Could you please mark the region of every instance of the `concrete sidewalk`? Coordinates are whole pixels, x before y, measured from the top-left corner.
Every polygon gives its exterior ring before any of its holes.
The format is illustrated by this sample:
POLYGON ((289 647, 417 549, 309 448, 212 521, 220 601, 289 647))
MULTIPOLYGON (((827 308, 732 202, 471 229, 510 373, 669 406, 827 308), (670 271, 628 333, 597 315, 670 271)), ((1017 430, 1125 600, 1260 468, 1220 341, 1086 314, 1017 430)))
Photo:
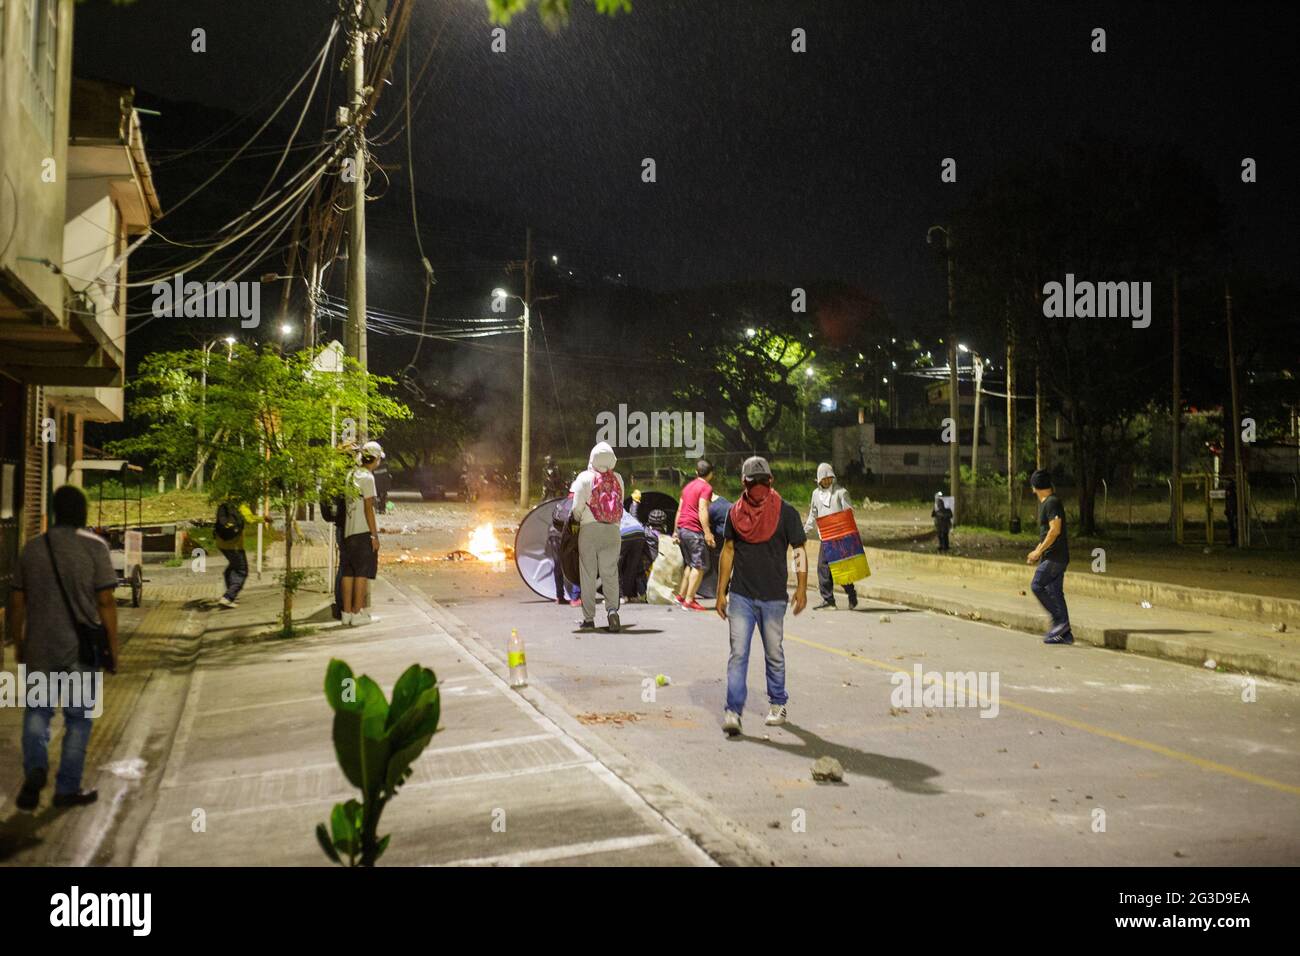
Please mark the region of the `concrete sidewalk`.
MULTIPOLYGON (((1071 589, 1079 576, 1067 576, 1065 592, 1076 641, 1196 665, 1212 660, 1226 670, 1300 681, 1300 643, 1292 620, 1286 632, 1278 633, 1268 621, 1255 617, 1217 615, 1206 611, 1165 607, 1154 604, 1149 608, 1120 596, 1098 597, 1094 588, 1071 589)), ((1042 635, 1049 619, 1028 588, 1034 569, 1027 565, 1016 578, 1001 569, 995 574, 971 573, 969 566, 988 562, 931 557, 918 561, 911 555, 868 549, 873 573, 858 589, 870 598, 942 612, 1042 635)))
POLYGON ((208 625, 170 753, 126 812, 112 862, 125 865, 327 865, 313 833, 317 823, 327 821, 333 803, 358 796, 339 771, 330 737, 332 715, 321 690, 327 662, 335 656, 376 679, 388 694, 399 673, 414 662, 434 669, 442 690, 441 728, 382 817, 381 833, 393 835, 383 865, 708 865, 713 862, 696 841, 668 821, 604 763, 571 728, 563 728, 505 682, 441 624, 435 608, 380 578, 372 595, 376 623, 345 629, 331 619, 323 596, 311 595, 310 634, 287 641, 267 637, 280 601, 279 590, 268 585, 247 588, 236 611, 209 611, 208 625))

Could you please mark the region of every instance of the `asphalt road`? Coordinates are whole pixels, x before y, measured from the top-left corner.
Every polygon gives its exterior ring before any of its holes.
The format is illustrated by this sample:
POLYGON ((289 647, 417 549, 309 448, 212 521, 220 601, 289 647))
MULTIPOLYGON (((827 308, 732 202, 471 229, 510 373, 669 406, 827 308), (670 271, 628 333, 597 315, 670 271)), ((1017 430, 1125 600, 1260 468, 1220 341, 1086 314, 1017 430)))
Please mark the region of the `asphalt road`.
POLYGON ((624 633, 576 633, 577 610, 543 602, 513 572, 439 561, 418 567, 387 565, 383 568, 445 607, 503 658, 511 626, 525 636, 531 681, 635 763, 663 776, 745 830, 779 864, 1073 865, 1296 864, 1300 859, 1300 687, 1282 682, 1233 676, 1093 647, 1046 647, 1032 636, 953 617, 867 603, 857 610, 813 611, 785 618, 790 723, 768 729, 760 644, 754 644, 743 737, 728 741, 721 732, 728 627, 714 614, 638 605, 623 608, 624 633), (926 706, 924 701, 891 701, 898 671, 910 678, 917 663, 927 672, 973 672, 998 681, 996 717, 989 706, 926 706), (841 784, 813 783, 809 770, 820 756, 836 757, 846 772, 841 784), (669 675, 671 684, 642 699, 657 674, 669 675))

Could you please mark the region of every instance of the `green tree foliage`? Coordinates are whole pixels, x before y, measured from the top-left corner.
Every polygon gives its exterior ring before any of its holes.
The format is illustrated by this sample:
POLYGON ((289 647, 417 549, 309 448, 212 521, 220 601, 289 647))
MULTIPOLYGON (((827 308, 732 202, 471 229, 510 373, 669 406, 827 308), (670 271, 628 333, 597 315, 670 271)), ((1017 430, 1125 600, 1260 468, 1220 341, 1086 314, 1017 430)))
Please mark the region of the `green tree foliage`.
POLYGON ((328 829, 323 822, 316 827, 317 839, 326 855, 338 864, 346 857, 348 866, 374 866, 389 844, 391 835, 378 837, 379 820, 384 809, 410 775, 411 767, 437 731, 440 714, 440 699, 435 672, 413 664, 401 675, 394 687, 391 706, 378 684, 365 674, 357 678, 345 662, 333 658, 327 668, 323 691, 334 713, 332 734, 338 762, 347 780, 361 791, 362 799, 334 805, 328 829))
POLYGON ((410 410, 381 391, 391 380, 366 373, 351 359, 345 359, 341 372, 313 370, 311 353, 304 351, 282 356, 278 351, 235 345, 225 354, 190 350, 147 355, 131 383, 130 415, 147 423, 144 433, 113 443, 111 453, 152 463, 164 472, 191 472, 201 455, 206 457, 208 478, 205 489, 211 502, 234 501, 252 505, 266 497, 276 502, 286 516, 283 633, 292 633, 293 586, 299 579, 292 570, 293 520, 299 504, 315 496, 318 483, 323 496, 343 492, 353 467, 352 458, 330 446, 332 427, 345 438, 350 426, 368 414, 370 438, 380 433, 387 422, 407 418, 410 410))
MULTIPOLYGON (((491 22, 505 26, 509 24, 514 16, 525 11, 531 6, 535 6, 542 23, 549 29, 557 29, 567 24, 571 14, 572 0, 485 0, 491 22)), ((630 13, 632 9, 631 0, 591 0, 597 12, 611 17, 620 12, 630 13)))

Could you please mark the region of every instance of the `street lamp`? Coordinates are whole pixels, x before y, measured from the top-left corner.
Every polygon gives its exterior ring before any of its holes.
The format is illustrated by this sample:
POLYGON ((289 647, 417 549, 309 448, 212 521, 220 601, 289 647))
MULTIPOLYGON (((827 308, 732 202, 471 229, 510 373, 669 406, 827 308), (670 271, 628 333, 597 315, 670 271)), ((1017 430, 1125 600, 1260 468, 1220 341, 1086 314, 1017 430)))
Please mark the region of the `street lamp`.
POLYGON ((528 301, 499 287, 493 290, 493 295, 502 298, 513 298, 520 302, 523 308, 522 385, 522 412, 519 480, 520 484, 520 506, 525 507, 528 502, 528 479, 530 452, 530 376, 529 355, 530 333, 530 310, 528 301))

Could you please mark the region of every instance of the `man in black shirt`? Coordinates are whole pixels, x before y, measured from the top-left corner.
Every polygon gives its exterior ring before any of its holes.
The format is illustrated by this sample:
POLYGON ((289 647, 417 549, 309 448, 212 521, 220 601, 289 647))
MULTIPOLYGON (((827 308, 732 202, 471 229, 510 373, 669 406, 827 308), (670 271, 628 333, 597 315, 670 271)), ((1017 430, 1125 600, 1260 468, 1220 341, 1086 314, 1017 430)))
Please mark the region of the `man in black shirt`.
POLYGON ((746 680, 751 640, 756 626, 764 645, 769 711, 765 721, 770 727, 784 723, 787 718, 783 641, 783 620, 788 605, 786 552, 792 548, 797 581, 794 596, 794 614, 799 614, 807 605, 807 574, 806 536, 798 512, 773 490, 771 470, 765 459, 753 456, 743 464, 741 474, 744 491, 727 516, 719 570, 716 611, 730 625, 730 649, 723 728, 728 737, 741 734, 741 718, 747 693, 746 680))
POLYGON ((1052 623, 1043 642, 1049 644, 1072 644, 1073 640, 1063 588, 1063 580, 1069 560, 1068 537, 1063 504, 1055 494, 1050 473, 1040 469, 1031 474, 1030 484, 1040 502, 1038 517, 1041 543, 1027 556, 1027 563, 1039 562, 1030 589, 1051 617, 1052 623))

